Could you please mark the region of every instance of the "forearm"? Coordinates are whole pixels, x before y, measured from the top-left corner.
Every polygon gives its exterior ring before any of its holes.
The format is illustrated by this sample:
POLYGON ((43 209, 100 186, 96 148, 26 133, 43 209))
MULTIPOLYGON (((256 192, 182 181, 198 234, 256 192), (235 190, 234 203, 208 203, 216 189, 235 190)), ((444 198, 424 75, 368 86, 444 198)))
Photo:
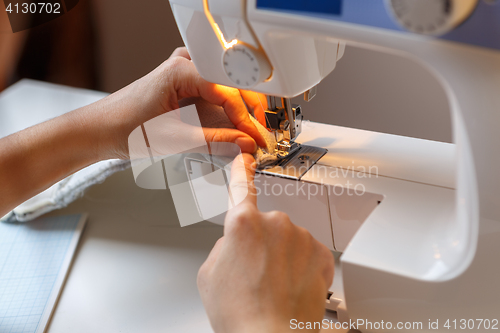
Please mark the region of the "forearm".
POLYGON ((77 110, 14 134, 0 140, 0 217, 21 203, 39 193, 74 172, 102 159, 103 153, 99 124, 96 125, 95 104, 87 107, 77 110))
POLYGON ((0 218, 21 203, 48 188, 58 181, 87 166, 101 160, 115 158, 128 158, 127 137, 133 129, 151 117, 146 110, 155 108, 150 105, 155 99, 147 94, 153 94, 147 84, 139 80, 111 95, 97 102, 4 138, 0 140, 0 218))
MULTIPOLYGON (((265 141, 251 121, 238 90, 211 84, 201 78, 192 63, 185 58, 173 57, 149 74, 117 92, 95 103, 7 137, 0 140, 0 216, 74 172, 100 160, 115 158, 129 158, 128 137, 133 130, 145 122, 165 113, 178 108, 179 100, 186 97, 201 97, 208 102, 224 107, 227 115, 239 131, 215 129, 204 133, 207 140, 239 143, 243 152, 255 152, 255 138, 259 141, 261 146, 265 146, 265 141)), ((164 133, 167 141, 169 133, 164 133)), ((184 133, 187 138, 190 133, 184 133)))

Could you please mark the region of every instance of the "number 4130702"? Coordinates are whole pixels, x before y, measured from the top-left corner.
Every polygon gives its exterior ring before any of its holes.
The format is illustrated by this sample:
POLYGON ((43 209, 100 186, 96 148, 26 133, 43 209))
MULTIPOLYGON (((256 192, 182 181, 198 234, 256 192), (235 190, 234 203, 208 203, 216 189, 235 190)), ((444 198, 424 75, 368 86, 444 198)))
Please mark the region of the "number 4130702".
POLYGON ((44 14, 42 13, 50 14, 61 14, 61 3, 48 3, 15 3, 14 5, 10 2, 6 9, 7 13, 12 13, 19 14, 17 13, 29 14, 27 13, 34 14, 44 14))
POLYGON ((489 330, 487 329, 497 330, 499 329, 498 325, 499 323, 498 319, 491 319, 493 320, 485 319, 462 319, 458 320, 456 319, 452 320, 448 319, 443 326, 444 328, 449 329, 467 329, 471 330, 484 329, 489 330))

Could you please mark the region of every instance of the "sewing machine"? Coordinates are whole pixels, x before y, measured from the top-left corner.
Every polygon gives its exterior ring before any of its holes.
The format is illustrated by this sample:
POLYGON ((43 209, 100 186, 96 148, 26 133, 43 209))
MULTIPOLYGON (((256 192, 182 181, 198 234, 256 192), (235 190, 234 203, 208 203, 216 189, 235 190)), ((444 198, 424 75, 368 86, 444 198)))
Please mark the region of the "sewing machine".
MULTIPOLYGON (((321 1, 275 0, 169 0, 181 34, 200 75, 212 82, 268 95, 267 127, 276 134, 279 165, 259 171, 268 176, 255 184, 263 191, 278 184, 284 190, 296 187, 300 190, 259 195, 259 208, 263 210, 282 210, 288 213, 294 223, 306 227, 314 237, 342 256, 336 264, 336 276, 328 297, 327 308, 337 311, 339 321, 355 320, 424 323, 408 330, 429 330, 430 323, 439 320, 438 329, 459 329, 463 318, 475 330, 497 328, 500 310, 500 266, 496 258, 500 253, 500 158, 498 152, 500 116, 500 1, 478 0, 325 0, 321 1), (425 69, 433 73, 445 89, 451 109, 454 145, 363 131, 352 131, 336 126, 304 122, 307 117, 307 104, 300 108, 291 104, 289 98, 305 93, 306 101, 315 95, 315 88, 334 68, 343 55, 346 43, 407 57, 422 64, 425 69)), ((373 327, 360 327, 364 331, 373 331, 373 327)))

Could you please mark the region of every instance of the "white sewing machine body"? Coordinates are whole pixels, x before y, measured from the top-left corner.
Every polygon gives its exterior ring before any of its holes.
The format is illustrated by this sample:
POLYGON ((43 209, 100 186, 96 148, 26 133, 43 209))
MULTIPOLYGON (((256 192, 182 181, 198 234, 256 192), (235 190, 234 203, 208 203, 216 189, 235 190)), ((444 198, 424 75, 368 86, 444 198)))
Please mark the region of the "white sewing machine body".
MULTIPOLYGON (((403 31, 394 24, 390 10, 398 1, 368 0, 330 0, 330 14, 313 10, 328 1, 309 3, 307 9, 292 8, 296 1, 260 0, 234 1, 212 0, 169 0, 181 33, 195 65, 203 77, 213 82, 283 97, 293 97, 313 87, 332 71, 343 54, 344 43, 398 54, 422 63, 443 84, 449 100, 453 127, 454 145, 306 122, 297 142, 328 149, 328 153, 298 179, 275 177, 258 177, 256 183, 262 193, 265 180, 271 195, 259 197, 259 207, 264 210, 282 210, 288 213, 294 223, 305 227, 320 241, 331 249, 343 253, 336 274, 329 307, 337 311, 340 319, 403 322, 422 321, 424 331, 430 321, 440 320, 439 329, 447 319, 497 319, 500 312, 500 266, 496 259, 500 252, 500 166, 498 151, 500 116, 500 2, 464 1, 475 6, 466 8, 448 23, 436 29, 441 35, 466 19, 461 27, 463 34, 447 34, 442 38, 433 38, 403 31), (248 84, 238 84, 229 77, 224 53, 233 46, 226 41, 238 40, 253 53, 259 67, 259 77, 248 84), (282 193, 272 193, 273 183, 284 189, 306 184, 309 188, 292 196, 282 193), (224 43, 217 34, 213 22, 218 24, 224 43)), ((456 1, 426 0, 428 4, 441 2, 458 6, 456 1)), ((307 120, 307 104, 304 113, 307 120)))

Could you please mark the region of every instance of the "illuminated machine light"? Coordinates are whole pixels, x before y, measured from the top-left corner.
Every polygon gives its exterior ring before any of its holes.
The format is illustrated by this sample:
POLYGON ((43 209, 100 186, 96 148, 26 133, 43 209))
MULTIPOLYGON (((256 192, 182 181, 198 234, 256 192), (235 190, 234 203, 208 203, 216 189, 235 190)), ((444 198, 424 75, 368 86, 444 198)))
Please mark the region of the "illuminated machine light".
POLYGON ((215 33, 224 49, 228 49, 232 47, 238 43, 238 42, 237 38, 232 40, 233 41, 227 42, 223 34, 218 25, 215 21, 212 15, 209 10, 208 5, 208 0, 203 0, 204 11, 207 18, 215 33))

